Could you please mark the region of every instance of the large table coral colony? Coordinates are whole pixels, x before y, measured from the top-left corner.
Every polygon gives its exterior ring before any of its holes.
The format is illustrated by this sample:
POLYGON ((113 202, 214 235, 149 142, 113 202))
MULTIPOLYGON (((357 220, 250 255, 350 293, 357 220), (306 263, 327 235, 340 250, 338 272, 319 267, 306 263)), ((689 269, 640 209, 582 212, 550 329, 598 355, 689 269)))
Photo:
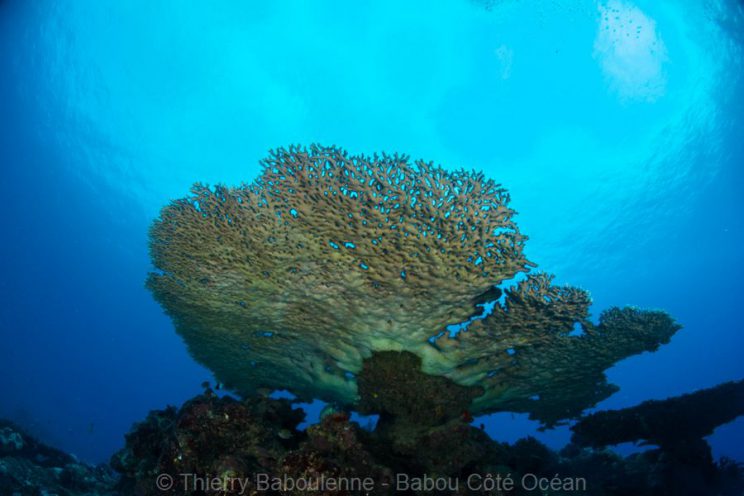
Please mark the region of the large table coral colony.
POLYGON ((302 399, 317 398, 352 407, 359 402, 356 375, 373 353, 404 350, 420 357, 423 372, 478 389, 469 408, 473 414, 500 411, 526 412, 547 425, 572 417, 613 393, 617 387, 608 383, 603 371, 627 356, 656 349, 680 328, 665 312, 616 307, 603 312, 596 324, 589 320, 590 295, 582 289, 552 285, 552 276, 535 271, 522 252, 526 238, 516 226, 506 190, 480 173, 447 170, 400 155, 353 156, 335 147, 312 146, 273 150, 263 162, 263 174, 252 183, 237 188, 194 186, 190 197, 174 201, 164 209, 151 230, 151 253, 157 272, 149 275, 148 286, 173 320, 195 358, 208 367, 228 387, 248 396, 260 388, 289 390, 302 399), (492 312, 453 337, 445 331, 448 325, 464 322, 482 311, 477 304, 498 300, 492 312))

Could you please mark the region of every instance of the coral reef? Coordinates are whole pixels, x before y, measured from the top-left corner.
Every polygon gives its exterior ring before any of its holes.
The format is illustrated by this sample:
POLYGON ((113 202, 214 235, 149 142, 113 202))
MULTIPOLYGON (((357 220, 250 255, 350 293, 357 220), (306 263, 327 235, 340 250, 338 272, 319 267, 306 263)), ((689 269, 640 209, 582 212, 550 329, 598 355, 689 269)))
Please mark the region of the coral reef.
POLYGON ((663 400, 651 400, 627 409, 602 411, 586 416, 573 426, 573 442, 587 446, 598 447, 623 443, 642 441, 649 444, 654 444, 668 450, 675 450, 678 445, 702 439, 712 434, 716 428, 735 419, 744 414, 744 381, 723 383, 715 387, 663 400))
POLYGON ((226 386, 248 397, 259 389, 288 389, 302 399, 316 398, 351 407, 360 402, 357 378, 364 360, 379 352, 404 351, 419 357, 424 374, 445 378, 470 391, 479 390, 466 409, 474 414, 498 411, 526 412, 548 426, 577 415, 614 392, 603 372, 618 360, 665 344, 680 327, 666 313, 614 308, 600 315, 598 325, 589 321, 590 296, 582 289, 554 286, 550 275, 532 272, 510 289, 505 285, 534 266, 522 254, 525 239, 514 222, 507 191, 480 173, 447 170, 400 155, 352 156, 337 148, 316 146, 275 150, 263 162, 263 174, 253 183, 236 188, 195 186, 190 197, 170 203, 151 229, 151 255, 157 271, 149 276, 148 287, 172 319, 193 356, 211 369, 226 386), (446 330, 449 325, 465 322, 481 311, 476 305, 500 299, 491 315, 472 321, 467 329, 452 337, 446 330))
POLYGON ((355 494, 520 495, 524 494, 659 495, 740 495, 744 489, 743 466, 726 460, 715 461, 704 438, 717 426, 744 413, 744 382, 724 384, 716 388, 623 410, 594 413, 577 421, 572 442, 558 453, 531 437, 509 444, 495 441, 473 423, 473 415, 499 411, 525 412, 547 427, 575 417, 618 389, 607 381, 604 371, 619 360, 666 344, 679 327, 665 312, 623 308, 606 309, 594 323, 589 319, 590 296, 583 289, 554 285, 552 276, 534 271, 522 252, 526 238, 513 221, 507 191, 478 173, 449 171, 401 155, 351 156, 334 147, 276 149, 263 163, 264 173, 253 183, 236 188, 194 186, 193 196, 167 205, 151 231, 151 253, 157 271, 148 277, 148 287, 170 316, 193 355, 242 398, 219 396, 205 383, 205 392, 180 406, 152 412, 126 436, 126 446, 112 457, 110 466, 121 475, 116 480, 105 467, 91 468, 60 452, 37 443, 10 424, 0 423, 0 489, 5 494, 116 495, 350 495, 355 494), (317 424, 298 429, 306 414, 294 404, 315 397, 331 402, 317 424), (623 458, 604 446, 639 439, 659 447, 623 458), (350 418, 349 410, 380 416, 374 430, 362 428, 350 418), (296 399, 275 399, 266 393, 277 388, 292 391, 296 399))
POLYGON ((464 414, 468 409, 472 399, 482 394, 481 388, 461 386, 442 376, 435 376, 423 373, 421 369, 421 358, 409 352, 376 352, 364 361, 362 369, 357 378, 360 397, 359 410, 363 413, 380 413, 382 424, 388 419, 397 419, 409 424, 424 426, 438 425, 464 414))
POLYGON ((93 467, 80 462, 70 455, 41 443, 12 423, 4 420, 0 420, 0 494, 12 496, 29 496, 46 495, 69 496, 116 496, 113 486, 117 479, 115 473, 106 466, 93 467))
POLYGON ((136 494, 147 493, 156 487, 156 477, 162 473, 172 474, 174 478, 183 473, 212 474, 216 477, 247 478, 256 473, 273 469, 289 448, 296 447, 302 434, 295 429, 305 416, 301 409, 293 409, 287 400, 271 400, 264 398, 241 402, 228 397, 219 398, 209 389, 204 394, 189 401, 178 410, 174 408, 153 412, 127 436, 127 448, 114 456, 111 465, 123 475, 118 489, 122 492, 136 494))
MULTIPOLYGON (((532 437, 522 439, 511 445, 497 442, 462 418, 445 414, 413 430, 413 418, 421 418, 417 410, 401 409, 388 401, 401 393, 396 390, 362 388, 363 404, 376 405, 405 419, 391 437, 390 425, 381 424, 372 432, 360 428, 344 411, 329 414, 303 432, 296 429, 301 415, 285 400, 255 398, 239 401, 227 397, 219 398, 209 391, 182 406, 152 413, 127 436, 127 446, 112 459, 112 465, 123 474, 116 491, 123 496, 144 496, 162 494, 157 485, 157 475, 165 474, 173 484, 167 494, 219 495, 250 494, 290 495, 306 494, 329 495, 373 494, 457 495, 590 494, 594 496, 698 496, 704 494, 740 496, 744 488, 744 468, 732 462, 670 457, 660 449, 623 457, 610 451, 571 444, 556 453, 532 437), (367 491, 330 486, 333 481, 368 481, 367 491), (537 492, 534 487, 538 480, 543 487, 537 492)), ((364 369, 403 370, 415 364, 410 355, 386 353, 366 363, 364 369)), ((418 406, 436 406, 437 399, 423 397, 418 406)))
MULTIPOLYGON (((594 443, 572 443, 557 453, 530 436, 511 444, 493 441, 454 406, 468 401, 467 387, 453 403, 424 393, 414 409, 402 408, 394 402, 406 389, 395 380, 392 387, 361 387, 362 403, 390 419, 371 431, 363 429, 342 410, 330 413, 304 431, 298 429, 305 413, 287 400, 255 396, 241 401, 228 396, 218 397, 210 388, 181 406, 152 412, 126 436, 126 446, 112 457, 110 466, 89 467, 71 456, 39 443, 11 423, 0 421, 0 494, 27 496, 146 496, 167 495, 212 496, 253 495, 297 496, 308 493, 321 496, 374 495, 495 495, 696 496, 704 495, 739 496, 744 492, 744 466, 728 460, 713 461, 712 456, 689 456, 700 452, 688 451, 686 457, 670 452, 669 446, 623 457, 594 443), (427 421, 422 413, 443 404, 442 412, 427 421)), ((712 422, 702 415, 685 416, 684 408, 700 406, 689 398, 709 398, 713 409, 741 414, 739 396, 725 394, 733 385, 666 400, 667 414, 692 420, 676 427, 679 439, 690 439, 707 431, 712 422)), ((360 378, 361 385, 389 373, 410 373, 413 381, 424 380, 423 392, 435 384, 453 392, 463 387, 441 377, 427 376, 420 371, 420 358, 408 353, 384 352, 365 361, 360 378)))
POLYGON ((357 377, 360 397, 359 408, 362 413, 378 414, 373 451, 384 454, 385 459, 393 458, 395 467, 406 467, 409 472, 457 475, 461 467, 477 461, 486 455, 490 440, 481 430, 472 428, 469 424, 473 419, 468 409, 473 398, 481 394, 480 388, 461 386, 444 377, 425 374, 421 370, 421 359, 410 352, 377 352, 364 361, 362 370, 357 377), (447 457, 440 456, 445 452, 449 453, 447 457))
MULTIPOLYGON (((323 417, 320 423, 309 427, 307 431, 307 437, 297 450, 287 453, 276 468, 273 477, 277 478, 287 476, 294 480, 318 480, 323 477, 336 480, 361 480, 366 479, 378 482, 376 494, 389 494, 393 492, 381 483, 393 480, 394 473, 393 469, 382 465, 368 449, 370 435, 360 428, 358 424, 349 421, 349 416, 341 412, 323 417)), ((302 494, 307 491, 296 490, 284 490, 282 494, 302 494)), ((355 494, 355 491, 329 491, 330 494, 355 494)))
MULTIPOLYGON (((572 441, 578 445, 600 447, 628 442, 640 442, 657 445, 659 448, 643 454, 642 458, 647 462, 664 468, 658 472, 659 484, 675 495, 697 488, 697 494, 705 494, 704 489, 722 484, 731 474, 726 468, 726 461, 719 465, 714 461, 710 447, 704 437, 710 435, 719 426, 729 422, 744 414, 744 381, 726 383, 715 387, 660 401, 652 400, 630 408, 597 412, 583 418, 572 427, 573 432, 572 441)), ((744 485, 739 481, 739 489, 744 493, 744 485)))

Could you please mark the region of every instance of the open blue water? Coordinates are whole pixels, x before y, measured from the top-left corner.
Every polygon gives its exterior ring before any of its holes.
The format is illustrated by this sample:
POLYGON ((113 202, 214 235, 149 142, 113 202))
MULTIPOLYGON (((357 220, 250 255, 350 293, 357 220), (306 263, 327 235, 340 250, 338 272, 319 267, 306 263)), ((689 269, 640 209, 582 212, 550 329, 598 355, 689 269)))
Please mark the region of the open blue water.
MULTIPOLYGON (((167 201, 185 195, 193 182, 239 184, 258 175, 257 161, 273 146, 315 142, 340 145, 352 152, 401 151, 452 167, 478 168, 510 189, 522 230, 530 236, 527 255, 563 282, 587 288, 594 294, 594 314, 613 304, 664 308, 685 326, 661 351, 628 359, 608 372, 622 390, 599 406, 615 409, 744 377, 744 285, 744 87, 742 83, 743 14, 741 2, 730 0, 557 0, 552 2, 445 0, 437 1, 201 2, 0 0, 0 416, 15 419, 49 442, 91 461, 102 461, 123 444, 123 434, 149 411, 194 396, 211 373, 192 362, 171 324, 142 285, 150 266, 146 245, 147 228, 167 201)), ((715 453, 744 461, 744 420, 720 428, 712 438, 715 453)), ((533 432, 535 426, 520 416, 501 414, 484 420, 488 432, 505 441, 533 432)), ((568 440, 566 429, 538 435, 555 447, 568 440)))

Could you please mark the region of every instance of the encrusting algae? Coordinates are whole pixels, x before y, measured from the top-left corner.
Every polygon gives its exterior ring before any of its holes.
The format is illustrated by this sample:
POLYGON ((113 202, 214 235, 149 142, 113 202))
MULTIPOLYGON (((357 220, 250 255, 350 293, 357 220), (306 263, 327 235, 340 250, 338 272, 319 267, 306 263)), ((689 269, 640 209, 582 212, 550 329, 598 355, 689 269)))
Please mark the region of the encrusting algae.
POLYGON ((336 147, 311 146, 274 149, 263 162, 263 174, 252 183, 237 188, 194 186, 190 197, 174 201, 164 209, 151 230, 151 254, 157 271, 149 276, 147 285, 170 316, 193 356, 212 370, 225 387, 248 396, 263 388, 289 390, 303 400, 315 398, 351 407, 358 405, 357 376, 365 360, 380 352, 404 351, 419 357, 423 373, 449 379, 459 386, 479 388, 468 407, 468 415, 502 411, 526 412, 548 426, 577 415, 616 391, 603 372, 624 357, 656 349, 680 328, 665 312, 616 307, 602 313, 597 324, 589 320, 590 295, 582 289, 552 285, 552 276, 534 271, 522 252, 526 238, 514 222, 507 191, 480 173, 447 170, 400 155, 353 156, 336 147), (478 304, 498 300, 493 312, 452 337, 446 330, 449 325, 465 322, 482 311, 478 304), (500 290, 521 273, 527 274, 509 289, 500 290))

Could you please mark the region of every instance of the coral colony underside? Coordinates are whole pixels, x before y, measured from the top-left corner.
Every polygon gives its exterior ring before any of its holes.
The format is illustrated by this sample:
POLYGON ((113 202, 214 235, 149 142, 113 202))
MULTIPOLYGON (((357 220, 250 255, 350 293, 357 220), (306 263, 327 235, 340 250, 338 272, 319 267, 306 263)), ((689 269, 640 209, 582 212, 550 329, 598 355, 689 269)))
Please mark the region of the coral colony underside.
POLYGON ((507 191, 476 172, 450 171, 400 155, 352 156, 335 147, 277 149, 263 162, 264 172, 255 182, 237 188, 194 186, 192 196, 167 205, 151 229, 151 252, 156 269, 146 282, 197 360, 212 369, 218 380, 242 398, 220 397, 206 384, 204 393, 180 406, 153 412, 127 436, 125 448, 113 456, 110 467, 91 468, 38 443, 11 424, 0 423, 0 490, 1 494, 120 495, 190 494, 197 495, 258 494, 435 494, 744 495, 744 468, 728 460, 714 460, 704 436, 744 413, 744 381, 621 410, 581 414, 617 390, 603 372, 624 357, 659 348, 681 327, 665 312, 611 307, 594 322, 589 317, 590 296, 583 289, 553 285, 551 275, 535 271, 522 252, 526 239, 514 222, 507 191), (510 445, 490 439, 472 416, 496 411, 525 412, 547 427, 574 421, 572 442, 557 453, 530 437, 510 445), (333 405, 317 424, 298 430, 306 414, 293 403, 318 397, 333 405), (606 447, 626 442, 647 443, 655 447, 623 458, 606 447), (366 429, 349 419, 350 410, 380 416, 375 427, 366 429), (270 398, 273 390, 290 390, 296 400, 270 398), (470 322, 456 334, 448 332, 449 324, 470 322), (485 303, 493 303, 493 311, 481 316, 485 303))

